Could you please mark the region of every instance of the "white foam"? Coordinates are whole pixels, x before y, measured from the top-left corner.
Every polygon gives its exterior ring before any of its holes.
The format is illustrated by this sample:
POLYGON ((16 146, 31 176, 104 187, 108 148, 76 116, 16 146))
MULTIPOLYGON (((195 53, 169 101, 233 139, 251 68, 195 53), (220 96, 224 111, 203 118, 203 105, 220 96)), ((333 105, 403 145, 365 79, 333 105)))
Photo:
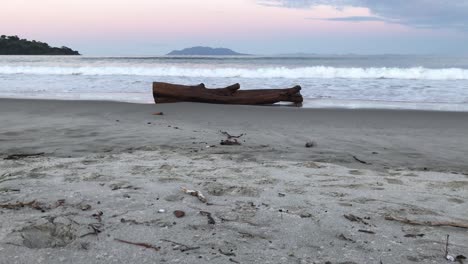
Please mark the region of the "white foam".
POLYGON ((408 80, 412 79, 417 80, 468 80, 468 69, 454 68, 430 69, 421 67, 405 68, 390 68, 385 67, 377 68, 344 68, 321 66, 292 68, 282 67, 242 68, 204 68, 194 67, 162 66, 152 67, 106 66, 101 66, 65 67, 49 66, 0 66, 0 74, 22 74, 45 75, 126 75, 149 76, 172 77, 233 78, 276 78, 295 79, 304 78, 327 79, 337 78, 356 79, 404 79, 408 80))

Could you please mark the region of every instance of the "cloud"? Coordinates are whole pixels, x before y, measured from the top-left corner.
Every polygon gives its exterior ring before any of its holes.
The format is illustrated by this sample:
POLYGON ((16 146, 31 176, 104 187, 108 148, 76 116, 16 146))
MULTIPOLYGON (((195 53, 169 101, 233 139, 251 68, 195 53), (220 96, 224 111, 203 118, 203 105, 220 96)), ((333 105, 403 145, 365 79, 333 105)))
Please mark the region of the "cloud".
MULTIPOLYGON (((349 16, 347 17, 342 17, 324 18, 320 18, 316 20, 320 20, 331 21, 348 22, 371 22, 378 21, 389 22, 393 22, 386 19, 378 17, 372 16, 349 16)), ((311 19, 315 19, 317 18, 309 18, 311 19)))
MULTIPOLYGON (((468 31, 468 0, 257 0, 258 3, 262 5, 276 6, 288 8, 309 8, 320 5, 328 5, 336 8, 351 7, 361 7, 368 8, 374 17, 393 22, 415 27, 428 28, 447 28, 468 31)), ((359 21, 358 18, 349 17, 350 21, 359 21)), ((340 18, 331 18, 335 21, 340 18)), ((364 19, 363 21, 372 21, 364 19)), ((345 20, 338 20, 339 21, 347 21, 345 20)))

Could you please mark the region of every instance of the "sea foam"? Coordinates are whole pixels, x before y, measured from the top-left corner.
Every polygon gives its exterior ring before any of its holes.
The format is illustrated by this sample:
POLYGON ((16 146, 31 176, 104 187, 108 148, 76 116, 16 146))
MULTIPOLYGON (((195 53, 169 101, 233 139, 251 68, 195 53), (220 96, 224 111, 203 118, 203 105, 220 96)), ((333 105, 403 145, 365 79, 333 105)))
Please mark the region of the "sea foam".
POLYGON ((380 67, 371 68, 318 66, 289 68, 287 67, 267 67, 249 68, 245 67, 201 68, 196 67, 160 66, 155 67, 147 66, 143 67, 121 66, 104 66, 63 67, 51 66, 0 66, 0 74, 26 74, 49 75, 126 75, 149 76, 186 77, 221 78, 274 78, 297 79, 303 78, 320 79, 331 79, 335 78, 356 79, 395 79, 418 80, 468 80, 468 69, 454 68, 431 69, 422 67, 402 68, 380 67))

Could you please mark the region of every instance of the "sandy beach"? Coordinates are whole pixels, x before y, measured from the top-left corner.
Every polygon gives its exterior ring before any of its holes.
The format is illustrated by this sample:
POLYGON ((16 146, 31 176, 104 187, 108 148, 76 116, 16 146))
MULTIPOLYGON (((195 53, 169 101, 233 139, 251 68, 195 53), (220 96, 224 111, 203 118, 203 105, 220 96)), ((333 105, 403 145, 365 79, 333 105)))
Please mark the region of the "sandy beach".
POLYGON ((468 255, 468 161, 468 113, 390 110, 309 109, 290 107, 229 106, 183 103, 160 105, 150 105, 112 102, 0 99, 0 263, 385 263, 445 263, 446 238, 449 234, 449 255, 468 255), (222 132, 243 136, 238 139, 241 145, 219 145, 226 137, 222 132), (183 192, 182 187, 201 192, 206 198, 206 202, 183 192), (186 214, 179 218, 174 213, 178 209, 186 214), (158 111, 165 115, 152 115, 158 111))

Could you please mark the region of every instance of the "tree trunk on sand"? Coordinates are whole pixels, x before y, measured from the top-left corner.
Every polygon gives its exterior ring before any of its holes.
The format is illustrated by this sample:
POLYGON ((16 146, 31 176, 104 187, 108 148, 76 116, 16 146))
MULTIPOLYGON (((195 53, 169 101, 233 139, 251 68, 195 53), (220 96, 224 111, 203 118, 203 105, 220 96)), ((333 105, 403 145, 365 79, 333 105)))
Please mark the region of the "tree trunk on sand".
POLYGON ((303 99, 300 93, 301 87, 297 86, 285 89, 271 89, 249 90, 239 90, 241 85, 235 84, 224 88, 212 89, 206 88, 204 84, 193 86, 189 86, 157 82, 153 82, 153 95, 155 103, 186 102, 195 102, 221 104, 235 104, 254 105, 273 104, 279 102, 291 102, 297 104, 303 103, 303 99))

